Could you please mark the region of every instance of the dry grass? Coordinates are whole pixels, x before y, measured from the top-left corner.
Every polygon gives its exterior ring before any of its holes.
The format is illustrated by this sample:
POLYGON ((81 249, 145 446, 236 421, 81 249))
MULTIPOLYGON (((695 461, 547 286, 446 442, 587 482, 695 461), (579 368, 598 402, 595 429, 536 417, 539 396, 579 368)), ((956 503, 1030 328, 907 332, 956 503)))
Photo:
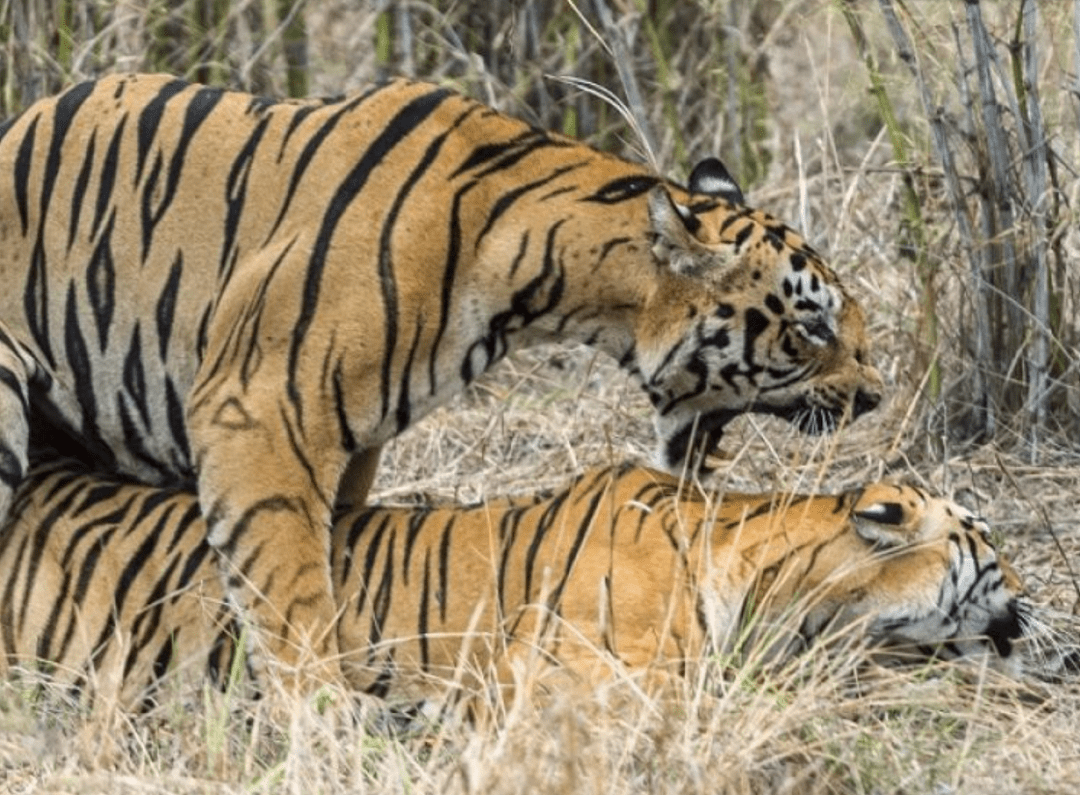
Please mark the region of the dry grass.
MULTIPOLYGON (((877 669, 844 648, 832 655, 811 654, 778 671, 709 668, 673 700, 652 700, 626 678, 593 693, 532 698, 527 682, 497 720, 470 723, 450 717, 395 734, 378 728, 375 714, 359 726, 338 724, 299 708, 290 726, 270 726, 259 703, 178 682, 176 698, 145 716, 121 715, 100 704, 92 715, 42 685, 0 683, 0 793, 436 792, 445 793, 766 793, 1063 793, 1080 791, 1080 683, 1049 685, 1003 681, 989 672, 936 666, 902 672, 877 669)), ((949 494, 986 515, 1038 602, 1072 614, 1080 597, 1068 563, 1080 570, 1080 464, 1075 443, 1044 446, 1039 465, 1031 465, 1030 450, 1004 436, 993 447, 954 449, 939 410, 918 399, 931 357, 937 356, 946 373, 961 373, 964 326, 960 301, 964 274, 946 211, 935 213, 932 168, 924 185, 930 237, 941 256, 938 273, 940 342, 936 352, 920 349, 923 299, 914 263, 897 255, 900 180, 879 125, 867 112, 866 77, 840 16, 825 2, 750 5, 772 20, 758 42, 771 55, 762 85, 770 123, 764 143, 772 153, 764 179, 749 192, 751 200, 803 230, 813 245, 827 255, 869 311, 878 361, 891 388, 889 400, 876 412, 832 439, 802 439, 780 421, 746 418, 733 424, 714 478, 742 489, 838 489, 890 473, 949 494)), ((377 488, 380 499, 397 499, 419 490, 463 501, 554 485, 588 464, 646 456, 651 442, 650 408, 638 389, 609 362, 584 349, 549 348, 516 355, 454 402, 428 417, 386 449, 377 488)), ((369 12, 350 14, 347 3, 309 3, 313 92, 335 93, 375 73, 377 19, 369 12)), ((422 35, 428 48, 445 47, 454 73, 472 92, 521 114, 529 101, 460 50, 451 30, 465 19, 432 7, 422 35)), ((710 138, 701 127, 681 146, 702 155, 724 134, 718 123, 710 138)), ((660 162, 671 163, 678 148, 657 114, 660 162)), ((693 98, 677 80, 667 95, 676 106, 693 98)), ((720 28, 729 4, 717 3, 708 23, 720 28)), ((902 108, 915 112, 915 94, 894 93, 902 108)), ((583 59, 600 48, 587 40, 576 43, 583 59)), ((510 30, 495 30, 490 39, 503 48, 510 30)))

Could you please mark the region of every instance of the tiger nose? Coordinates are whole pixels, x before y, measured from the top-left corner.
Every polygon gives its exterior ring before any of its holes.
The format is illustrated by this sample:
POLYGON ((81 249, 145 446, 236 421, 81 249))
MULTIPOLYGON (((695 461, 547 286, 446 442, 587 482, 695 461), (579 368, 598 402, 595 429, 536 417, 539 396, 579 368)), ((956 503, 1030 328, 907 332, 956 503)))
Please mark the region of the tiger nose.
POLYGON ((858 417, 872 410, 878 406, 881 400, 881 394, 873 391, 869 391, 859 388, 856 392, 853 402, 853 418, 858 417))

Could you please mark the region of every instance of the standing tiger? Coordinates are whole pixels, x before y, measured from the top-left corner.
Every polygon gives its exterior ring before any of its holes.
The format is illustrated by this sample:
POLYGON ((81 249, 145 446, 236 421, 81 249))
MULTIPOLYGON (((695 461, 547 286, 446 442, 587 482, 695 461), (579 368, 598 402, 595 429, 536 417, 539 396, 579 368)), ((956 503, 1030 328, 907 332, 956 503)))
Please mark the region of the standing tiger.
POLYGON ((637 165, 512 119, 444 88, 398 79, 338 101, 277 102, 161 76, 126 75, 85 82, 31 106, 0 129, 0 350, 0 512, 3 516, 35 450, 75 446, 98 470, 123 473, 153 484, 195 483, 212 545, 224 554, 229 594, 267 638, 272 659, 294 668, 309 649, 320 662, 300 679, 338 681, 327 531, 334 505, 363 504, 381 445, 475 379, 510 350, 549 339, 584 342, 612 356, 641 382, 656 409, 660 465, 672 471, 714 447, 727 421, 751 410, 788 417, 807 431, 824 431, 877 405, 883 383, 870 363, 862 313, 820 257, 783 224, 748 206, 718 161, 705 160, 682 188, 637 165))
MULTIPOLYGON (((1019 655, 1013 641, 1033 628, 1032 606, 1020 596, 1019 578, 989 542, 987 525, 959 506, 914 487, 877 483, 830 497, 782 493, 709 495, 664 473, 636 466, 592 469, 551 494, 504 498, 473 506, 368 507, 339 515, 332 532, 333 577, 340 610, 337 637, 351 681, 373 693, 409 700, 441 694, 458 674, 494 670, 502 684, 512 684, 514 661, 549 660, 551 675, 592 678, 621 664, 631 671, 669 672, 741 645, 783 658, 845 625, 856 624, 871 640, 951 657, 985 654, 997 667, 1015 671, 1019 655)), ((32 474, 15 502, 14 520, 0 536, 0 665, 31 667, 42 661, 57 680, 70 684, 94 683, 98 694, 134 707, 163 671, 192 666, 229 670, 232 622, 194 495, 185 492, 110 481, 60 465, 32 474)))

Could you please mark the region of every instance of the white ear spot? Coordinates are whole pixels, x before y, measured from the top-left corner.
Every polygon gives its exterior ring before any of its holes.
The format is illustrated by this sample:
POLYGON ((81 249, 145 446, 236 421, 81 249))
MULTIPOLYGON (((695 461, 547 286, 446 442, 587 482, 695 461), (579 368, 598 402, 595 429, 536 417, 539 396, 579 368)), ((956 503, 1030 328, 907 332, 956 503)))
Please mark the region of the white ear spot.
POLYGON ((713 196, 723 199, 733 204, 745 204, 743 192, 719 159, 712 157, 703 160, 696 165, 689 178, 689 188, 691 192, 713 196))

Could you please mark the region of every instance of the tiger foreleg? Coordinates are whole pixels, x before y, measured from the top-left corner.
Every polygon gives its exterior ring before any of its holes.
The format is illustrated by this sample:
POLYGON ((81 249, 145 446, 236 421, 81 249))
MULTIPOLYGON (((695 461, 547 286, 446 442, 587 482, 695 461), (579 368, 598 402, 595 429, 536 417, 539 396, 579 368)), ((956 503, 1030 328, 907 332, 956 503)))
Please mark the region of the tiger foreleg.
POLYGON ((309 697, 326 686, 343 687, 335 628, 336 611, 330 576, 330 518, 333 494, 345 464, 345 453, 334 454, 332 444, 320 444, 318 465, 294 444, 297 431, 266 421, 265 414, 236 396, 189 414, 189 432, 196 458, 199 500, 208 525, 208 542, 221 553, 227 593, 253 631, 256 668, 276 667, 287 692, 309 697))
POLYGON ((28 393, 31 380, 37 370, 36 362, 23 346, 16 341, 4 324, 0 321, 0 518, 7 517, 14 492, 23 479, 28 466, 30 421, 28 393))

